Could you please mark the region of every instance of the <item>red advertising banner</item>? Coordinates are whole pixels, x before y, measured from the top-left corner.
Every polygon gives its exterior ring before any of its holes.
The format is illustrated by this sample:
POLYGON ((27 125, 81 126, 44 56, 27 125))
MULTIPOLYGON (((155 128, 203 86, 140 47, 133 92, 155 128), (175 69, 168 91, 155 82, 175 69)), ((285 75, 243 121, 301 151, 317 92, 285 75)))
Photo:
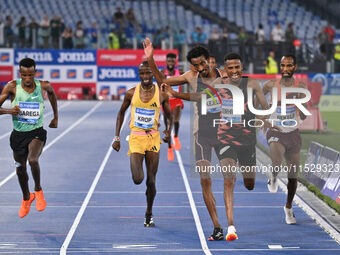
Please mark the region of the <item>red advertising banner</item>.
MULTIPOLYGON (((97 52, 97 65, 100 66, 138 66, 142 62, 146 60, 146 56, 144 54, 144 49, 132 50, 128 49, 114 50, 99 49, 97 52)), ((158 66, 166 66, 166 55, 171 52, 178 55, 178 50, 154 50, 154 58, 158 66)))
POLYGON ((11 66, 0 66, 0 82, 2 83, 6 83, 12 80, 13 78, 13 67, 11 66))
POLYGON ((51 84, 56 94, 58 99, 67 100, 88 99, 92 99, 93 97, 96 93, 96 83, 56 83, 52 82, 51 84))
MULTIPOLYGON (((283 76, 280 74, 247 74, 245 75, 255 79, 264 80, 270 80, 280 78, 283 76)), ((294 74, 294 78, 305 83, 307 86, 308 80, 308 75, 306 74, 294 74)))

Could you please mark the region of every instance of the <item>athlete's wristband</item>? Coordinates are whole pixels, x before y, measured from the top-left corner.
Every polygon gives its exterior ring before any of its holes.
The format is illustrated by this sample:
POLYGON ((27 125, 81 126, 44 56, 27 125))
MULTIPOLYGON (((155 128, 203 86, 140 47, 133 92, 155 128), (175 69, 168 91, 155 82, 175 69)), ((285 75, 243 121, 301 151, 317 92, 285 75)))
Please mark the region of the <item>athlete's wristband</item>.
POLYGON ((115 136, 114 138, 114 142, 119 141, 120 141, 120 137, 119 136, 115 136))

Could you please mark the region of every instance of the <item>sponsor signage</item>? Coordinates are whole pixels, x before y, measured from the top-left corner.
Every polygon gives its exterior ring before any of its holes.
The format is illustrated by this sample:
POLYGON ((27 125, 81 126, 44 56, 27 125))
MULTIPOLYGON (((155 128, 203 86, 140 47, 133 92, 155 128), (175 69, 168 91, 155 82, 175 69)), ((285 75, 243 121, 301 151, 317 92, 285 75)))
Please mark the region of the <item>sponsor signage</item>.
POLYGON ((122 86, 118 86, 117 89, 116 95, 119 96, 125 96, 127 89, 127 87, 123 85, 122 86))
POLYGON ((83 71, 83 77, 81 77, 85 80, 90 80, 94 78, 94 70, 92 69, 86 69, 84 70, 83 71))
POLYGON ((13 49, 10 49, 6 48, 4 49, 0 49, 0 66, 13 66, 14 61, 13 60, 13 53, 14 55, 13 49))
POLYGON ((310 146, 306 161, 305 166, 303 173, 303 177, 316 186, 320 189, 322 189, 331 174, 334 167, 338 158, 338 152, 328 147, 323 146, 314 142, 312 142, 310 146))
POLYGON ((123 81, 121 80, 128 81, 140 81, 138 74, 138 67, 127 67, 122 66, 118 67, 98 67, 98 81, 123 81))
POLYGON ((15 50, 14 57, 15 64, 19 64, 20 60, 24 58, 31 58, 35 60, 37 65, 96 65, 96 50, 69 50, 71 51, 63 50, 15 50))
POLYGON ((67 79, 76 79, 77 77, 77 70, 75 69, 67 69, 66 73, 67 71, 67 79))
POLYGON ((13 67, 11 66, 0 66, 0 82, 2 83, 6 83, 12 80, 13 78, 13 67))
MULTIPOLYGON (((97 82, 96 75, 97 66, 81 65, 73 65, 75 66, 67 65, 58 65, 54 66, 50 65, 38 65, 36 74, 35 79, 47 80, 53 82, 97 82)), ((19 71, 19 66, 14 67, 16 78, 20 78, 19 71)))
MULTIPOLYGON (((101 85, 108 85, 110 95, 121 96, 125 94, 126 90, 140 82, 138 74, 138 67, 142 61, 146 60, 143 50, 54 50, 39 49, 35 50, 27 49, 20 49, 16 50, 10 49, 0 49, 0 66, 9 66, 5 68, 0 67, 0 83, 4 83, 16 78, 20 78, 19 69, 19 64, 20 60, 27 57, 35 60, 37 68, 35 79, 47 80, 54 84, 61 84, 80 83, 80 85, 88 83, 97 83, 98 88, 96 90, 98 95, 101 85)), ((178 54, 178 50, 154 50, 154 57, 159 67, 166 66, 166 55, 170 52, 178 54)))
POLYGON ((315 167, 315 172, 312 174, 316 177, 314 178, 313 178, 315 186, 316 184, 321 190, 330 175, 332 170, 333 169, 335 164, 338 157, 338 152, 328 147, 324 147, 321 154, 316 166, 315 167))
MULTIPOLYGON (((116 50, 112 50, 99 49, 97 52, 97 66, 137 66, 143 62, 143 61, 147 60, 143 49, 133 50, 128 49, 116 50)), ((166 55, 171 52, 178 55, 178 50, 154 50, 154 58, 158 66, 166 66, 166 55)))
POLYGON ((309 78, 311 82, 321 82, 322 84, 322 94, 325 95, 340 95, 340 73, 335 73, 325 74, 320 73, 316 74, 309 74, 309 78))
POLYGON ((327 111, 340 112, 340 95, 322 95, 320 100, 319 107, 320 111, 327 111))
POLYGON ((44 75, 44 70, 42 69, 37 69, 36 71, 35 78, 38 79, 43 79, 44 75))
POLYGON ((111 94, 110 89, 111 89, 109 85, 101 85, 99 89, 98 99, 101 100, 110 100, 111 98, 111 94))
MULTIPOLYGON (((306 166, 316 165, 322 152, 324 146, 320 144, 315 142, 311 142, 308 152, 307 157, 305 163, 306 166)), ((304 171, 302 173, 303 178, 310 182, 314 183, 313 180, 313 174, 311 171, 307 171, 305 168, 304 171)))
POLYGON ((60 79, 60 69, 51 69, 50 72, 50 79, 54 80, 56 79, 60 79))
POLYGON ((340 192, 340 174, 339 170, 340 164, 340 156, 338 156, 338 158, 336 162, 332 167, 330 170, 330 174, 326 182, 321 191, 324 195, 326 195, 330 197, 335 201, 338 196, 338 195, 340 192))
POLYGON ((52 82, 51 80, 51 84, 59 100, 60 99, 64 100, 71 99, 83 99, 84 94, 85 90, 88 90, 88 95, 91 97, 96 94, 96 83, 64 83, 52 82))
POLYGON ((136 86, 136 82, 121 82, 123 81, 117 82, 105 82, 101 81, 97 83, 97 91, 98 99, 111 99, 113 95, 114 96, 118 97, 119 95, 120 99, 122 99, 126 92, 128 90, 136 86), (104 97, 100 97, 101 94, 104 97))

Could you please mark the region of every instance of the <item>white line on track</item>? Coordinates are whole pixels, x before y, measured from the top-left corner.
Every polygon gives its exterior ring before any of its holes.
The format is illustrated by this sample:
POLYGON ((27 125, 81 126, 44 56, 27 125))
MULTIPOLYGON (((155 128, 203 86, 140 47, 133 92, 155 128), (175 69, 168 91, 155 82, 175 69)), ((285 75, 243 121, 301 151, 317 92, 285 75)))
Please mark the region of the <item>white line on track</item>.
MULTIPOLYGON (((294 199, 293 201, 310 217, 314 220, 315 220, 317 224, 329 234, 336 242, 340 244, 340 236, 339 232, 328 223, 314 210, 297 194, 295 194, 294 199)), ((287 188, 286 186, 281 179, 278 178, 278 183, 279 187, 283 190, 283 192, 287 193, 287 188)), ((258 159, 257 162, 261 163, 258 159)))
MULTIPOLYGON (((103 253, 118 253, 122 254, 127 252, 140 253, 145 253, 147 254, 154 253, 158 254, 162 252, 172 253, 179 254, 179 252, 183 253, 194 252, 201 252, 201 249, 158 249, 160 248, 154 249, 144 249, 144 250, 133 248, 129 249, 109 248, 70 248, 68 253, 88 253, 92 254, 103 253)), ((46 253, 49 250, 52 254, 56 253, 56 248, 16 248, 14 249, 9 249, 12 251, 0 251, 0 254, 22 254, 27 253, 32 254, 32 251, 37 251, 46 253)), ((273 249, 265 248, 240 248, 236 249, 231 248, 229 249, 210 249, 215 252, 242 251, 269 251, 273 252, 273 249)), ((339 251, 339 249, 326 249, 328 248, 323 249, 321 248, 317 249, 311 248, 312 249, 304 248, 287 248, 283 247, 280 251, 308 251, 312 252, 319 251, 339 251)))
MULTIPOLYGON (((111 141, 110 144, 106 154, 96 175, 89 190, 77 215, 63 243, 61 248, 60 249, 60 255, 66 255, 66 252, 68 248, 70 242, 78 226, 83 215, 90 200, 98 182, 104 169, 111 154, 113 150, 111 146, 111 141)), ((122 125, 121 130, 123 129, 125 124, 129 118, 130 113, 130 111, 126 117, 125 115, 124 121, 122 125)))
MULTIPOLYGON (((6 137, 11 134, 12 131, 10 131, 0 136, 0 140, 6 137)), ((62 105, 58 108, 58 111, 62 109, 70 104, 70 102, 68 102, 62 105)), ((46 117, 53 114, 53 113, 52 109, 51 111, 45 114, 44 113, 44 117, 46 117)))
MULTIPOLYGON (((123 205, 88 205, 87 208, 145 208, 145 205, 125 205, 121 204, 123 205)), ((251 206, 235 206, 234 204, 234 208, 262 208, 273 209, 282 208, 282 205, 266 206, 255 206, 257 205, 251 206)), ((187 205, 180 206, 178 205, 154 205, 153 208, 191 208, 191 206, 187 205)), ((79 205, 51 205, 49 204, 48 208, 79 208, 79 205)), ((0 208, 17 208, 17 205, 0 205, 0 208)), ((196 208, 206 208, 206 206, 201 205, 203 206, 196 206, 196 208)), ((226 208, 224 207, 226 206, 222 205, 220 206, 216 206, 216 208, 226 208)))
MULTIPOLYGON (((65 135, 78 125, 84 120, 98 108, 102 103, 103 102, 98 102, 92 109, 87 112, 84 116, 74 123, 68 128, 58 136, 51 142, 45 147, 44 147, 43 151, 45 151, 48 149, 65 135)), ((14 171, 2 181, 0 183, 0 187, 1 187, 6 183, 14 176, 16 175, 16 171, 14 171)), ((1 136, 0 138, 1 140, 1 136)))
MULTIPOLYGON (((316 223, 322 227, 336 242, 340 244, 340 235, 338 231, 334 228, 326 221, 314 210, 305 202, 303 200, 300 196, 296 194, 294 198, 294 202, 304 211, 307 213, 306 214, 316 221, 316 223)), ((285 184, 279 179, 278 180, 278 184, 281 189, 286 193, 287 193, 287 188, 285 184)))
POLYGON ((195 203, 188 180, 184 167, 181 156, 180 152, 175 150, 176 155, 181 172, 184 183, 190 204, 196 227, 199 237, 202 249, 206 255, 212 255, 208 247, 204 234, 202 226, 200 220, 195 203))
MULTIPOLYGON (((94 191, 95 194, 141 194, 145 195, 145 191, 94 191)), ((87 191, 54 191, 50 190, 43 193, 46 194, 83 194, 89 192, 87 191)), ((158 191, 157 189, 157 194, 187 194, 187 192, 185 191, 158 191)), ((250 192, 245 191, 243 192, 234 192, 234 194, 245 194, 249 195, 256 194, 266 194, 272 196, 273 196, 273 194, 268 192, 250 192)), ((0 193, 5 194, 23 194, 19 191, 3 191, 0 193)), ((222 194, 225 192, 221 191, 213 191, 214 194, 222 194)), ((199 191, 192 191, 192 194, 200 194, 203 192, 199 191)), ((279 193, 285 193, 283 192, 276 192, 279 193)))

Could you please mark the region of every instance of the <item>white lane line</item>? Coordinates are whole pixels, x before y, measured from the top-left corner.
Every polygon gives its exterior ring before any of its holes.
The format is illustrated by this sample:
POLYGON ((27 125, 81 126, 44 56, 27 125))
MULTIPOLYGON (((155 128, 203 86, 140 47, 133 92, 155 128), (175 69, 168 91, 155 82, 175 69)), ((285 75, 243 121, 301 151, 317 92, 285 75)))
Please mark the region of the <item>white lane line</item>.
MULTIPOLYGON (((66 252, 70 242, 78 226, 83 215, 90 200, 98 182, 104 169, 111 154, 113 150, 111 146, 111 141, 110 144, 106 154, 96 175, 89 190, 77 215, 63 243, 61 248, 60 249, 60 255, 66 255, 66 252)), ((125 124, 129 118, 130 112, 127 114, 129 115, 124 118, 124 121, 122 125, 121 130, 123 129, 125 124)))
MULTIPOLYGON (((95 194, 141 194, 145 195, 145 191, 94 191, 95 194)), ((43 193, 46 194, 48 193, 51 194, 83 194, 89 192, 87 191, 55 191, 50 190, 43 193)), ((157 194, 187 194, 187 192, 185 191, 158 191, 157 189, 157 194)), ((234 192, 234 194, 250 194, 248 195, 257 194, 267 194, 271 196, 273 196, 273 194, 268 192, 251 192, 247 191, 249 192, 234 192)), ((19 191, 3 191, 0 193, 5 194, 23 194, 19 191)), ((203 192, 199 191, 192 191, 192 194, 200 194, 203 192)), ((222 194, 225 192, 217 191, 213 191, 214 194, 222 194)), ((285 193, 283 192, 276 192, 279 193, 285 193)))
MULTIPOLYGON (((74 128, 78 125, 84 120, 98 108, 102 103, 103 102, 99 102, 91 109, 81 118, 73 124, 67 129, 58 136, 51 142, 45 147, 44 147, 43 151, 45 151, 48 149, 59 140, 74 128)), ((14 176, 16 175, 16 171, 14 171, 2 181, 0 183, 0 187, 1 187, 6 183, 14 176)))
MULTIPOLYGON (((86 254, 84 253, 93 254, 101 253, 116 254, 121 254, 127 252, 138 254, 158 254, 162 252, 178 254, 188 254, 197 252, 201 252, 201 249, 151 249, 140 250, 136 249, 125 249, 103 248, 70 248, 69 251, 71 253, 77 253, 86 254)), ((4 251, 0 251, 0 254, 32 254, 33 251, 39 251, 45 253, 49 251, 51 252, 48 254, 55 253, 56 249, 52 248, 11 248, 4 251)), ((273 251, 273 249, 265 248, 261 249, 261 248, 257 249, 245 248, 239 249, 211 249, 211 251, 218 252, 247 251, 251 252, 260 251, 273 251)), ((280 251, 311 251, 309 252, 317 251, 330 252, 334 251, 335 252, 340 250, 338 249, 305 249, 287 248, 283 247, 280 251)))
MULTIPOLYGON (((297 194, 295 194, 294 199, 293 201, 310 217, 323 229, 338 243, 340 244, 340 233, 332 226, 326 221, 313 209, 297 194)), ((287 194, 287 188, 280 178, 278 178, 278 184, 282 191, 287 194)), ((261 163, 258 159, 257 162, 261 163)))
MULTIPOLYGON (((93 205, 88 205, 87 208, 145 208, 145 205, 97 205, 99 206, 93 205)), ((246 208, 244 209, 253 208, 260 208, 273 209, 282 208, 281 204, 280 206, 234 206, 234 208, 241 208, 239 209, 246 208)), ((190 206, 188 205, 179 206, 177 205, 154 205, 153 208, 190 208, 190 206)), ((58 208, 79 208, 79 205, 50 205, 49 203, 49 207, 58 208)), ((0 208, 17 208, 17 205, 0 205, 0 208)), ((216 208, 225 208, 225 206, 220 205, 222 206, 216 206, 216 208)), ((204 206, 196 206, 196 208, 207 208, 204 206)))
MULTIPOLYGON (((340 233, 332 226, 326 221, 313 209, 305 202, 301 199, 299 195, 296 194, 294 197, 294 202, 310 217, 314 220, 315 220, 317 224, 327 232, 336 242, 340 244, 340 233)), ((286 193, 287 193, 287 188, 285 184, 279 179, 278 180, 278 184, 281 189, 286 193)))
MULTIPOLYGON (((0 136, 0 140, 10 135, 12 131, 12 130, 0 136)), ((68 102, 64 104, 58 108, 58 111, 64 108, 70 104, 70 102, 68 102)), ((53 114, 53 111, 51 111, 45 114, 44 113, 44 117, 46 117, 53 114)))
POLYGON ((202 226, 200 220, 195 203, 187 176, 184 167, 181 156, 180 152, 175 150, 176 155, 181 172, 184 183, 190 204, 191 209, 194 219, 196 227, 199 237, 202 249, 206 255, 212 255, 208 247, 204 234, 202 226))

